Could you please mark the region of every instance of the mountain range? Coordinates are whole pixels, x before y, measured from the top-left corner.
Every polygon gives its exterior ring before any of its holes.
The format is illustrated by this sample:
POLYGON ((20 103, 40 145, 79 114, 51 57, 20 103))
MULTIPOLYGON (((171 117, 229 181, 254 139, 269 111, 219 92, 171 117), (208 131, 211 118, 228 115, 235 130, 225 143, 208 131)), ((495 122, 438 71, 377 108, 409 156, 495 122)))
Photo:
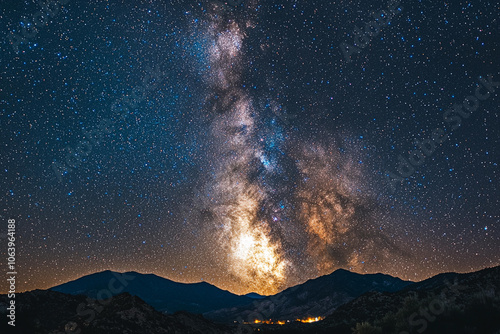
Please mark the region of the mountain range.
POLYGON ((266 326, 261 328, 260 333, 287 334, 301 333, 328 334, 431 334, 500 334, 500 266, 466 274, 448 273, 435 276, 421 282, 411 284, 397 292, 383 292, 371 291, 340 306, 323 320, 310 324, 295 322, 287 326, 266 326))
POLYGON ((235 319, 242 319, 250 323, 258 318, 291 319, 314 317, 323 317, 333 312, 335 308, 369 291, 395 292, 413 283, 382 274, 372 274, 362 275, 339 269, 328 275, 323 276, 285 290, 273 296, 265 297, 255 294, 250 294, 246 296, 239 296, 204 282, 189 284, 175 282, 152 274, 141 274, 134 272, 119 273, 110 271, 105 271, 82 277, 76 280, 53 287, 49 290, 75 295, 82 294, 95 299, 110 297, 119 293, 127 292, 140 298, 160 312, 171 313, 178 311, 185 311, 193 313, 199 313, 212 320, 220 322, 233 323, 235 319))
POLYGON ((287 289, 275 295, 258 300, 246 305, 231 307, 205 313, 204 316, 210 319, 221 322, 231 322, 237 319, 242 319, 246 322, 252 322, 256 320, 277 319, 284 320, 323 317, 331 313, 339 306, 369 291, 394 292, 403 289, 413 283, 382 274, 369 274, 363 275, 340 269, 328 275, 309 280, 302 284, 287 289))
MULTIPOLYGON (((229 327, 212 323, 201 316, 185 312, 178 312, 172 315, 159 312, 139 298, 126 292, 108 299, 104 304, 83 295, 71 295, 49 290, 36 290, 28 292, 16 294, 16 327, 9 326, 6 321, 0 321, 0 333, 39 334, 64 334, 68 333, 93 334, 137 334, 141 333, 158 334, 227 334, 234 332, 229 327)), ((7 295, 0 295, 1 312, 3 313, 8 302, 7 295)), ((2 319, 7 319, 5 315, 1 315, 2 319)))
MULTIPOLYGON (((356 334, 447 333, 462 334, 477 333, 500 334, 500 266, 466 274, 446 273, 415 283, 381 274, 360 275, 342 269, 285 290, 273 296, 265 297, 254 294, 247 296, 239 296, 206 283, 187 284, 174 282, 151 274, 140 274, 135 272, 119 273, 108 271, 92 274, 47 290, 37 290, 16 294, 17 324, 14 333, 131 333, 187 333, 191 334, 204 333, 222 334, 231 333, 313 333, 356 334)), ((8 301, 7 295, 0 295, 0 313, 5 313, 8 301)), ((12 333, 5 321, 0 323, 0 332, 12 333)))
POLYGON ((107 270, 82 277, 78 279, 50 288, 50 290, 73 295, 82 294, 95 299, 110 297, 125 292, 140 298, 160 312, 169 313, 174 313, 178 311, 187 311, 193 313, 202 313, 226 307, 233 307, 250 303, 260 295, 255 294, 251 296, 239 296, 205 282, 187 284, 175 282, 152 274, 142 274, 134 272, 119 273, 107 270))

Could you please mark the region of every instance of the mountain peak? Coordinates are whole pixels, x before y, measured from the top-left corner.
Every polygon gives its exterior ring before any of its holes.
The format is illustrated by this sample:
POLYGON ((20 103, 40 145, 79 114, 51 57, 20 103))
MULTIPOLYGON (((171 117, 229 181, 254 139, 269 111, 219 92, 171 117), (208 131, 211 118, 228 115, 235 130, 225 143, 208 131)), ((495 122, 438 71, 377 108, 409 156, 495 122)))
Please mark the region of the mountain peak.
POLYGON ((246 296, 253 299, 262 299, 267 297, 254 292, 252 292, 245 295, 246 296))
POLYGON ((107 270, 91 274, 63 284, 50 288, 50 290, 74 295, 84 295, 94 298, 102 297, 102 290, 107 291, 107 296, 114 296, 124 292, 139 297, 158 311, 172 313, 183 310, 193 313, 201 313, 225 307, 232 307, 249 303, 254 299, 244 296, 240 296, 219 288, 206 282, 188 283, 180 283, 152 274, 144 274, 133 271, 122 273, 107 270))
POLYGON ((256 300, 251 304, 236 308, 228 308, 205 314, 210 319, 230 322, 241 317, 246 320, 249 314, 259 314, 259 309, 265 309, 271 303, 274 309, 265 316, 274 319, 300 319, 306 317, 323 317, 333 312, 337 307, 354 299, 369 291, 391 292, 398 291, 411 284, 389 275, 369 274, 363 275, 343 269, 338 269, 329 274, 309 280, 302 284, 287 289, 273 296, 269 296, 261 300, 256 300))
POLYGON ((348 274, 346 273, 352 274, 354 273, 350 271, 342 268, 339 268, 332 272, 332 274, 336 273, 338 274, 343 273, 348 274))

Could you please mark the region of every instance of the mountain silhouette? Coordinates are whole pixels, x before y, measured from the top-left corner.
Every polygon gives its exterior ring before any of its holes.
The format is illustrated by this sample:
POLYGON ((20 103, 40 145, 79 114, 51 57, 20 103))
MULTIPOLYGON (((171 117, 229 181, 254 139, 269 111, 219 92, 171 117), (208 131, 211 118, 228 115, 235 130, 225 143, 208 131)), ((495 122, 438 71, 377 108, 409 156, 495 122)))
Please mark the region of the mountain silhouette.
POLYGON ((107 270, 93 274, 50 288, 50 290, 73 295, 85 295, 92 298, 103 299, 125 292, 140 298, 160 312, 173 313, 179 311, 185 311, 198 314, 227 307, 233 307, 250 303, 255 299, 247 296, 240 296, 218 288, 206 282, 188 284, 175 282, 152 274, 144 274, 133 272, 119 273, 107 270))
POLYGON ((309 280, 302 284, 287 289, 273 296, 254 301, 250 304, 236 307, 230 307, 205 313, 205 317, 217 321, 229 323, 239 319, 249 323, 258 320, 272 319, 281 320, 293 320, 311 317, 323 317, 331 313, 338 307, 369 291, 391 292, 398 291, 408 286, 414 282, 405 281, 385 274, 359 274, 340 269, 328 275, 309 280))
MULTIPOLYGON (((16 327, 9 326, 5 320, 0 323, 0 333, 39 334, 61 334, 65 333, 96 334, 126 334, 224 334, 235 333, 230 327, 212 323, 199 315, 195 315, 185 312, 178 312, 172 315, 159 312, 139 298, 128 293, 123 293, 101 302, 82 295, 70 295, 48 290, 36 290, 32 291, 16 294, 16 303, 18 307, 16 314, 16 327)), ((0 295, 1 317, 7 319, 3 313, 9 301, 6 295, 0 295)))
MULTIPOLYGON (((86 276, 48 290, 37 290, 16 294, 16 328, 9 327, 6 321, 0 324, 0 333, 75 333, 88 334, 99 333, 116 334, 120 333, 185 334, 273 333, 358 334, 364 333, 377 334, 424 333, 429 334, 453 333, 458 334, 500 334, 500 266, 466 274, 449 273, 437 275, 421 282, 406 282, 388 275, 378 274, 361 275, 344 270, 338 270, 329 275, 316 278, 272 296, 259 299, 235 295, 206 283, 186 284, 174 282, 151 274, 102 272, 86 276), (251 300, 247 305, 230 307, 226 304, 220 309, 197 315, 184 311, 168 314, 158 310, 166 305, 169 310, 180 308, 209 309, 228 302, 245 302, 251 300), (129 290, 147 297, 161 306, 154 307, 132 293, 117 290, 129 290), (312 323, 302 323, 305 317, 312 317, 319 321, 312 323), (117 294, 104 300, 108 294, 117 294), (54 290, 70 291, 65 294, 54 290), (169 305, 167 296, 173 298, 169 305), (88 295, 101 297, 96 300, 88 295)), ((0 295, 0 316, 4 317, 9 300, 8 295, 0 295)))
POLYGON ((462 274, 452 273, 440 274, 423 281, 411 284, 399 291, 393 292, 386 292, 370 291, 340 306, 323 320, 312 324, 303 324, 299 322, 294 322, 286 326, 261 326, 259 333, 286 334, 332 334, 394 334, 409 333, 438 334, 450 333, 457 334, 500 334, 500 266, 471 273, 462 274))

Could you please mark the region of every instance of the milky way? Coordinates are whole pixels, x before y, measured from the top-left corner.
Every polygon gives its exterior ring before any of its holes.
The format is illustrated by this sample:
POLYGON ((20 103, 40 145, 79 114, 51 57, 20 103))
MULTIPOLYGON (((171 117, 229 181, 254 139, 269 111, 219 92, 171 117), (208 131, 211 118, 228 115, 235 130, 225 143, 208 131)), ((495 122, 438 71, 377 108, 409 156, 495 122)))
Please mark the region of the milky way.
POLYGON ((253 102, 239 83, 241 72, 241 49, 244 38, 244 33, 237 22, 231 21, 227 23, 213 22, 213 41, 209 47, 209 60, 211 68, 207 76, 210 91, 214 92, 209 98, 214 101, 211 111, 215 116, 210 128, 215 150, 214 156, 217 160, 213 182, 207 186, 207 206, 212 213, 213 221, 207 222, 217 226, 221 249, 226 252, 229 271, 244 285, 255 291, 274 293, 285 283, 287 262, 283 257, 280 241, 272 239, 269 221, 262 219, 259 214, 268 196, 268 190, 265 183, 251 175, 257 173, 264 155, 256 136, 255 119, 260 111, 255 109, 253 102))
POLYGON ((45 8, 37 1, 13 1, 1 10, 3 38, 0 67, 0 122, 2 129, 3 220, 16 219, 19 260, 19 291, 50 287, 101 270, 150 272, 180 282, 207 282, 240 295, 253 291, 267 295, 341 268, 363 273, 379 272, 417 281, 445 271, 468 272, 500 264, 498 167, 500 128, 499 106, 498 23, 500 8, 482 0, 461 2, 297 1, 248 0, 241 1, 111 1, 99 2, 66 2, 45 26, 36 28, 29 21, 45 8), (492 75, 487 97, 439 143, 407 174, 394 177, 389 184, 387 175, 401 174, 401 157, 407 159, 438 129, 448 129, 449 110, 475 92, 477 82, 492 75), (380 30, 362 38, 356 35, 389 6, 395 14, 380 30), (360 44, 347 61, 345 45, 360 44))
POLYGON ((212 165, 215 165, 212 180, 203 186, 202 224, 213 224, 219 248, 227 255, 227 269, 243 289, 272 295, 287 285, 293 273, 315 270, 315 274, 326 274, 339 267, 363 270, 364 259, 376 260, 394 256, 396 249, 380 231, 374 231, 376 210, 368 204, 370 200, 356 191, 369 180, 360 167, 353 162, 354 156, 342 157, 331 140, 326 148, 307 139, 294 142, 293 135, 287 135, 278 125, 283 119, 269 118, 269 114, 277 116, 278 103, 274 100, 261 102, 263 96, 251 97, 242 85, 243 57, 242 53, 247 28, 252 26, 250 22, 240 22, 215 16, 204 34, 205 48, 208 52, 208 71, 204 74, 208 93, 206 106, 213 117, 210 127, 212 165), (294 161, 288 171, 284 171, 285 155, 289 155, 294 161), (267 152, 276 146, 281 156, 270 157, 267 152), (262 122, 269 122, 275 126, 268 131, 262 131, 262 122))

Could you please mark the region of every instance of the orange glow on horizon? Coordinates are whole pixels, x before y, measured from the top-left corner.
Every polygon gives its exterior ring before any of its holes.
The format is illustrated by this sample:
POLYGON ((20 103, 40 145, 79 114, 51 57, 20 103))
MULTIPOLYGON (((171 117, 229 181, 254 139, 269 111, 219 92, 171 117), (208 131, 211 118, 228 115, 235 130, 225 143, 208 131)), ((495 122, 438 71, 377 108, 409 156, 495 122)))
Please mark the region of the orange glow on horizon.
POLYGON ((297 319, 297 321, 304 323, 310 323, 317 322, 324 319, 323 317, 319 316, 317 317, 309 317, 305 319, 297 319))
MULTIPOLYGON (((274 321, 271 319, 267 320, 263 320, 255 319, 253 323, 258 324, 262 324, 271 325, 276 324, 280 325, 284 325, 291 322, 290 320, 280 320, 274 321)), ((316 317, 310 317, 303 319, 298 319, 294 320, 297 322, 306 323, 312 323, 317 322, 324 319, 324 317, 320 316, 316 317)))
POLYGON ((270 319, 268 320, 259 320, 257 319, 253 321, 255 322, 253 323, 258 324, 272 324, 285 325, 287 321, 283 320, 274 321, 270 319))

